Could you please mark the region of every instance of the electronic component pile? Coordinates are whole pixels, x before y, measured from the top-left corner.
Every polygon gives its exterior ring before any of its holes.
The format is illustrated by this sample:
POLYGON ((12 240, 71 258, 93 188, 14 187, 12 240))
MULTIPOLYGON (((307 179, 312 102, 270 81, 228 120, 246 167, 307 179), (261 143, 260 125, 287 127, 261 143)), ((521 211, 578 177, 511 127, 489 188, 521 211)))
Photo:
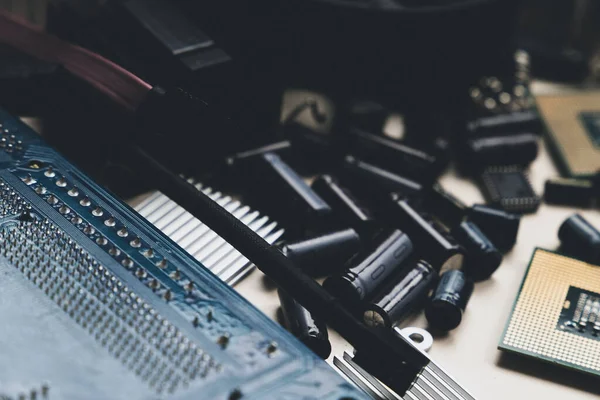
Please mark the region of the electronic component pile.
POLYGON ((99 187, 49 147, 26 126, 0 110, 0 241, 0 291, 3 295, 0 311, 3 323, 0 329, 0 399, 38 398, 43 399, 265 399, 359 399, 363 396, 294 338, 268 319, 132 210, 99 187))

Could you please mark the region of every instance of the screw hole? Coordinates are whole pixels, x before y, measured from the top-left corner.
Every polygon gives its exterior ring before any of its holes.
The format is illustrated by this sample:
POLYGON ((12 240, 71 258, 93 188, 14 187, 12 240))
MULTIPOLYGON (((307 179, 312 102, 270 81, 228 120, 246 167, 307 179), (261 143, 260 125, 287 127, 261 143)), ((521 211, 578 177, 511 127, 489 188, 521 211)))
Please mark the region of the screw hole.
POLYGON ((425 339, 421 334, 417 333, 412 333, 409 337, 412 341, 418 344, 422 343, 425 339))

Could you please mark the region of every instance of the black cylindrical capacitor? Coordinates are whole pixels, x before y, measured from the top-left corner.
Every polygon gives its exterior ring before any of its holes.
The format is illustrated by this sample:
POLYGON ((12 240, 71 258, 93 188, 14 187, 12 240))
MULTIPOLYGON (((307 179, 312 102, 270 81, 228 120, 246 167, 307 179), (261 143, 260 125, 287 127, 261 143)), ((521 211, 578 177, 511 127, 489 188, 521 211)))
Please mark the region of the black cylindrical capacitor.
POLYGON ((442 275, 435 291, 426 308, 425 313, 427 319, 431 327, 444 331, 448 331, 454 329, 459 326, 462 319, 463 313, 472 294, 474 287, 473 283, 462 271, 454 270, 446 272, 442 275))
POLYGON ((407 235, 398 230, 383 235, 383 241, 378 241, 375 248, 358 254, 348 261, 346 270, 342 273, 331 276, 323 284, 324 288, 348 304, 355 305, 361 301, 368 299, 387 282, 389 277, 399 270, 403 262, 412 254, 413 244, 407 235))
POLYGON ((429 292, 435 283, 437 274, 428 262, 421 260, 412 265, 408 273, 400 275, 401 279, 396 281, 381 291, 366 307, 363 316, 364 322, 368 325, 374 327, 384 327, 389 328, 406 317, 410 313, 415 310, 418 305, 427 298, 429 292))
POLYGON ((502 254, 479 228, 476 224, 470 221, 464 221, 452 230, 452 236, 466 249, 465 270, 467 275, 477 281, 481 281, 489 278, 498 268, 502 261, 502 254))
POLYGON ((594 206, 596 195, 593 181, 589 180, 568 178, 555 178, 546 181, 545 186, 544 198, 545 202, 549 204, 564 205, 576 207, 590 208, 594 206))
POLYGON ((331 206, 333 217, 340 226, 349 226, 367 237, 372 233, 375 228, 375 221, 370 211, 360 204, 348 190, 340 185, 334 178, 329 175, 322 175, 313 182, 312 187, 315 192, 331 206))
POLYGON ((500 251, 505 252, 509 251, 515 245, 520 225, 520 216, 515 214, 507 213, 507 212, 483 205, 475 205, 468 210, 468 218, 476 224, 480 229, 492 242, 500 251))
POLYGON ((236 168, 236 173, 246 195, 264 207, 264 211, 280 221, 288 224, 288 230, 301 230, 307 227, 317 228, 326 225, 331 212, 329 205, 308 186, 302 178, 285 162, 276 153, 261 153, 236 168))
POLYGON ((438 176, 439 170, 438 161, 435 156, 424 151, 407 145, 397 140, 390 139, 380 135, 373 134, 357 128, 351 128, 344 137, 347 149, 353 154, 355 154, 368 162, 374 162, 396 173, 404 175, 410 178, 425 182, 431 181, 438 176))
POLYGON ((442 273, 448 270, 461 268, 464 260, 464 249, 456 243, 455 239, 450 236, 443 228, 420 213, 405 199, 394 194, 392 197, 393 206, 390 210, 390 218, 396 227, 406 232, 414 243, 416 253, 431 264, 438 272, 442 273))
POLYGON ((467 141, 467 152, 466 156, 470 159, 470 163, 480 167, 491 165, 519 165, 524 166, 528 165, 537 158, 538 152, 538 137, 530 133, 523 133, 519 134, 505 135, 498 136, 475 138, 467 141))
POLYGON ((284 254, 295 262, 296 265, 311 275, 324 276, 336 271, 341 270, 344 266, 346 261, 360 250, 361 241, 359 236, 354 229, 347 229, 330 233, 304 240, 282 244, 281 249, 284 254))
POLYGON ((451 194, 443 189, 442 186, 436 183, 425 197, 425 204, 428 210, 431 210, 436 217, 449 226, 454 226, 460 223, 466 215, 467 210, 467 206, 451 194))
POLYGON ((367 163, 350 155, 344 158, 341 172, 345 182, 353 188, 362 189, 361 194, 367 194, 372 200, 381 201, 388 193, 393 191, 401 193, 406 196, 412 196, 419 195, 423 190, 423 186, 417 182, 372 164, 367 163))
POLYGON ((565 220, 559 229, 558 235, 561 242, 562 249, 571 255, 588 262, 595 264, 600 264, 600 232, 579 214, 575 214, 565 220))
POLYGON ((308 310, 303 307, 283 290, 279 289, 278 294, 286 328, 297 338, 320 357, 326 359, 331 354, 331 345, 329 341, 327 327, 322 321, 316 320, 308 310))

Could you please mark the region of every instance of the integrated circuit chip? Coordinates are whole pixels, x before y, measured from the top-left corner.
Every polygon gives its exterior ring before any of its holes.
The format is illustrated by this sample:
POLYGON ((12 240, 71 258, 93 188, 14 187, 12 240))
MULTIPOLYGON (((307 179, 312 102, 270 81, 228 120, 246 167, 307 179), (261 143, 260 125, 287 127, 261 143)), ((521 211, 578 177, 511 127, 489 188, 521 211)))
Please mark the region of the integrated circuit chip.
POLYGON ((542 249, 536 249, 499 346, 501 350, 519 354, 595 375, 600 376, 600 323, 599 319, 600 305, 600 267, 542 249))
POLYGON ((546 137, 553 155, 563 175, 577 177, 591 177, 600 169, 600 90, 583 90, 579 92, 565 94, 536 96, 537 107, 546 127, 546 137))
POLYGON ((540 204, 540 199, 536 194, 531 185, 524 171, 520 167, 512 166, 498 166, 488 168, 481 174, 481 186, 484 194, 489 202, 507 211, 517 213, 532 213, 536 211, 540 204))

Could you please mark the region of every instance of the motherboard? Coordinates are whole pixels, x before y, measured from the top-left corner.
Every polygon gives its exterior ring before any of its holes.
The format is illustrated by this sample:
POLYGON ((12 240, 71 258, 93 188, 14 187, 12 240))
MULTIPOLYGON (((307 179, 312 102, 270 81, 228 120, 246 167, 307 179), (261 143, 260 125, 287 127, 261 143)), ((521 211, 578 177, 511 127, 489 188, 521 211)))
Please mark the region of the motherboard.
POLYGON ((0 399, 102 400, 197 399, 281 399, 358 400, 366 397, 293 337, 242 298, 201 264, 128 206, 100 187, 51 148, 35 132, 0 109, 0 355, 0 399))

